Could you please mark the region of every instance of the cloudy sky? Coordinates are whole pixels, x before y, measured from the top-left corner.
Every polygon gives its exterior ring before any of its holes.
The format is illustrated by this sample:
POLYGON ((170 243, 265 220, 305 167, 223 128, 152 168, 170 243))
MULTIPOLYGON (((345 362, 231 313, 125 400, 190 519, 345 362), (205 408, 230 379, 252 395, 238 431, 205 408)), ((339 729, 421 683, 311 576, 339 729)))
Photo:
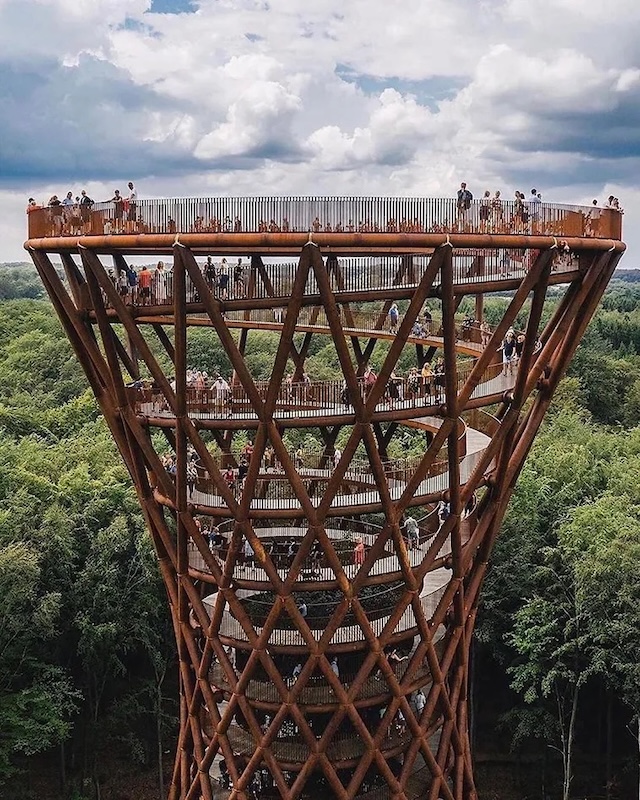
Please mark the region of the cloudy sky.
POLYGON ((133 178, 141 197, 270 194, 332 194, 451 195, 463 178, 477 197, 486 189, 500 189, 505 197, 536 187, 547 201, 586 203, 616 194, 625 208, 625 235, 630 247, 623 266, 640 268, 640 1, 618 0, 615 5, 596 0, 165 0, 0 0, 0 260, 24 259, 25 205, 30 194, 45 202, 51 194, 86 189, 95 200, 106 199, 133 178))

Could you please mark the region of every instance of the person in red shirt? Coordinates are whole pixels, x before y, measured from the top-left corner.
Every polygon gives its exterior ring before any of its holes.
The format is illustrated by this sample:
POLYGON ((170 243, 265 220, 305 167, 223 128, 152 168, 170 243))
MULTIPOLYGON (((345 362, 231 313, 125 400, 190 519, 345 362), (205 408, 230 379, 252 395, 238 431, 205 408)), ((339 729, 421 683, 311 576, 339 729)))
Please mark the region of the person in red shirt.
POLYGON ((354 563, 356 566, 360 566, 364 563, 365 557, 365 546, 363 542, 362 538, 358 538, 355 545, 354 550, 354 563))
POLYGON ((141 302, 142 306, 150 304, 151 287, 153 276, 149 269, 144 265, 138 275, 138 284, 140 291, 141 302))

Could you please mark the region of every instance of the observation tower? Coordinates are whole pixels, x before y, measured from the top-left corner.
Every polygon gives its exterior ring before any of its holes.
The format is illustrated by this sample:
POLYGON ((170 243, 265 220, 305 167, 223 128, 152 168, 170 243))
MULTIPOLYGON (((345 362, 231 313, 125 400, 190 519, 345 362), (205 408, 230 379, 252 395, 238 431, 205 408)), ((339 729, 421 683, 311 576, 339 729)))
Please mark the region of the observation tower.
POLYGON ((180 730, 169 794, 170 800, 303 798, 467 800, 475 797, 467 696, 469 649, 485 570, 515 481, 558 384, 623 252, 620 214, 614 210, 547 205, 457 208, 454 201, 419 198, 267 198, 140 201, 127 211, 106 203, 84 211, 45 209, 30 213, 28 249, 131 474, 164 577, 177 641, 180 672, 180 730), (220 377, 204 367, 207 351, 216 351, 220 377), (154 265, 150 276, 132 276, 142 262, 154 265))

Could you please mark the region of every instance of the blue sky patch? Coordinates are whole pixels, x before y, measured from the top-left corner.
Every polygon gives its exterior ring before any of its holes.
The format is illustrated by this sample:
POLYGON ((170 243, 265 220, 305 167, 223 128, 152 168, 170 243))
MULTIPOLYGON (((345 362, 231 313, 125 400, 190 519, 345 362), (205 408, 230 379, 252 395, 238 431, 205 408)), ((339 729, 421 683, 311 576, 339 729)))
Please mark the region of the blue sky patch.
POLYGON ((436 76, 422 80, 411 80, 393 76, 383 77, 358 72, 347 65, 338 63, 334 71, 343 81, 357 85, 363 93, 370 95, 379 94, 387 88, 392 88, 403 94, 412 94, 420 104, 434 110, 441 101, 454 97, 461 88, 468 82, 467 78, 460 76, 436 76))
POLYGON ((152 0, 150 11, 152 13, 176 14, 185 13, 194 13, 196 10, 195 3, 191 0, 152 0))

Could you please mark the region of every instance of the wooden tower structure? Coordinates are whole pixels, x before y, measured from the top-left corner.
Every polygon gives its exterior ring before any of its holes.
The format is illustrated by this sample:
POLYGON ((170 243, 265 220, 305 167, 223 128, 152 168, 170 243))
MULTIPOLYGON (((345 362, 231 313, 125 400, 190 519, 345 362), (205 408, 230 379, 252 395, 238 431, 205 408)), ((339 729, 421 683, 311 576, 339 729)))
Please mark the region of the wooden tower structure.
POLYGON ((169 794, 170 800, 294 798, 469 800, 476 797, 470 748, 467 691, 469 649, 483 577, 512 489, 552 397, 622 253, 620 218, 616 211, 563 206, 457 208, 454 202, 419 198, 216 198, 140 202, 128 209, 108 204, 75 210, 45 209, 31 213, 27 248, 85 372, 135 485, 165 582, 177 643, 181 684, 179 737, 169 794), (198 367, 191 339, 204 328, 221 357, 219 378, 198 367), (320 349, 333 372, 316 375, 320 349), (167 263, 142 277, 140 263, 167 263), (255 354, 268 343, 268 368, 255 354))

